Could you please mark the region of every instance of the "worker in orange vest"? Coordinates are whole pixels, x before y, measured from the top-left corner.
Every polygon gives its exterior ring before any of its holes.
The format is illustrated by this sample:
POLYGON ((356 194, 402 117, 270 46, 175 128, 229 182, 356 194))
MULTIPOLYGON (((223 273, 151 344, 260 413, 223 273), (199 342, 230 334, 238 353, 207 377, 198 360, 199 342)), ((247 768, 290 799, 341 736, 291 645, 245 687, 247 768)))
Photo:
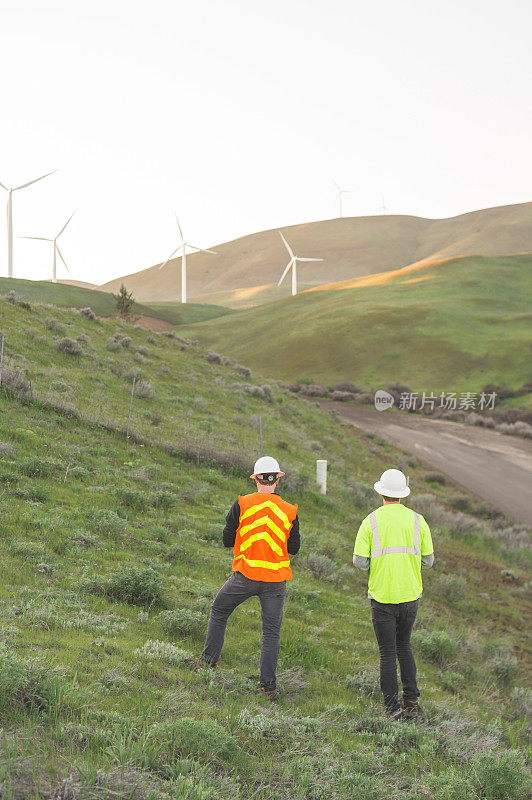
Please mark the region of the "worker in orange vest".
POLYGON ((277 700, 280 693, 276 683, 276 672, 280 643, 280 632, 287 589, 286 582, 292 578, 289 556, 297 554, 300 547, 299 521, 296 506, 284 501, 275 491, 280 478, 284 475, 274 457, 264 456, 257 460, 251 478, 256 482, 257 492, 238 497, 226 517, 226 523, 223 533, 223 545, 234 549, 232 574, 219 592, 212 604, 205 646, 198 665, 215 668, 222 650, 227 620, 236 607, 252 596, 258 596, 261 605, 262 637, 260 664, 260 690, 271 700, 277 700))

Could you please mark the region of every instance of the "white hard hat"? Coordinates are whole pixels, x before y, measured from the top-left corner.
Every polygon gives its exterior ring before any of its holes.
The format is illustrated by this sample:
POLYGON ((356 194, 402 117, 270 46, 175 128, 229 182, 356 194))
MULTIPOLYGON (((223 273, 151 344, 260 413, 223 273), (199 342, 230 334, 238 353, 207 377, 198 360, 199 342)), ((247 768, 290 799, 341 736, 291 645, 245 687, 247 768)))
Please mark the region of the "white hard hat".
POLYGON ((279 477, 286 474, 281 471, 277 460, 269 456, 262 456, 255 462, 253 474, 249 477, 253 478, 257 475, 269 473, 277 473, 279 477))
POLYGON ((410 493, 410 489, 408 485, 408 480, 404 473, 396 469, 387 469, 381 476, 380 480, 373 485, 376 492, 386 497, 401 498, 407 497, 410 493))

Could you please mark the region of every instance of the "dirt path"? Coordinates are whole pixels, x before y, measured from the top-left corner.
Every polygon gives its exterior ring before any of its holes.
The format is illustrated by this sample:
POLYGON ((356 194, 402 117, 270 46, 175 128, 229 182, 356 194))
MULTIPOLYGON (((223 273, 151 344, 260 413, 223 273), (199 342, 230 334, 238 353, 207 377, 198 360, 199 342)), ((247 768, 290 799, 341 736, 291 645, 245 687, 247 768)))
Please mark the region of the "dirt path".
POLYGON ((323 399, 320 404, 323 408, 336 410, 343 419, 365 431, 378 434, 437 469, 482 498, 516 521, 532 526, 532 443, 528 440, 502 434, 492 430, 443 420, 435 420, 391 410, 382 411, 323 399))

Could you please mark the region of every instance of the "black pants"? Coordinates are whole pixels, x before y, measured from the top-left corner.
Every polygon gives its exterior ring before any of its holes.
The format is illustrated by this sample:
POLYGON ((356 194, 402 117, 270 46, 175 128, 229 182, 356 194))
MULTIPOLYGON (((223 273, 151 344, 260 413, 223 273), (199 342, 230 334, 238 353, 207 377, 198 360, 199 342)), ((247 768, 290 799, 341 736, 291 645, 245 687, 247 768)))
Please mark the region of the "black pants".
POLYGON ((385 705, 388 711, 393 711, 399 706, 396 658, 399 662, 404 702, 416 702, 419 695, 416 679, 416 667, 410 642, 411 633, 417 615, 419 600, 406 603, 392 604, 383 604, 371 599, 372 621, 380 652, 380 685, 384 698, 385 705))
POLYGON ((228 618, 238 605, 253 596, 258 596, 261 607, 262 629, 262 640, 260 662, 260 683, 267 689, 276 688, 276 673, 280 644, 280 632, 283 615, 283 608, 287 590, 286 581, 272 582, 251 580, 238 572, 233 572, 212 603, 207 635, 202 658, 209 663, 216 664, 221 654, 228 618))

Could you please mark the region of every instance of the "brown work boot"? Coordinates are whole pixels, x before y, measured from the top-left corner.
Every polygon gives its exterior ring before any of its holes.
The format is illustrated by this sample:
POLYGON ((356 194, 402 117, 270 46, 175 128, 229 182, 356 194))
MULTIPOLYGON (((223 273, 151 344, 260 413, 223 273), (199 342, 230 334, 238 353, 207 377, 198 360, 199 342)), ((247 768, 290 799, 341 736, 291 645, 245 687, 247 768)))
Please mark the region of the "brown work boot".
POLYGON ((404 717, 403 716, 403 710, 402 706, 398 706, 398 707, 392 710, 386 710, 387 717, 393 721, 402 721, 404 717))
POLYGON ((261 694, 264 694, 269 700, 273 702, 278 700, 280 696, 280 690, 276 687, 271 689, 267 689, 263 686, 261 686, 260 689, 261 694))
POLYGON ((421 714, 421 710, 417 701, 410 701, 403 699, 401 700, 402 718, 405 720, 414 720, 418 718, 421 714))

